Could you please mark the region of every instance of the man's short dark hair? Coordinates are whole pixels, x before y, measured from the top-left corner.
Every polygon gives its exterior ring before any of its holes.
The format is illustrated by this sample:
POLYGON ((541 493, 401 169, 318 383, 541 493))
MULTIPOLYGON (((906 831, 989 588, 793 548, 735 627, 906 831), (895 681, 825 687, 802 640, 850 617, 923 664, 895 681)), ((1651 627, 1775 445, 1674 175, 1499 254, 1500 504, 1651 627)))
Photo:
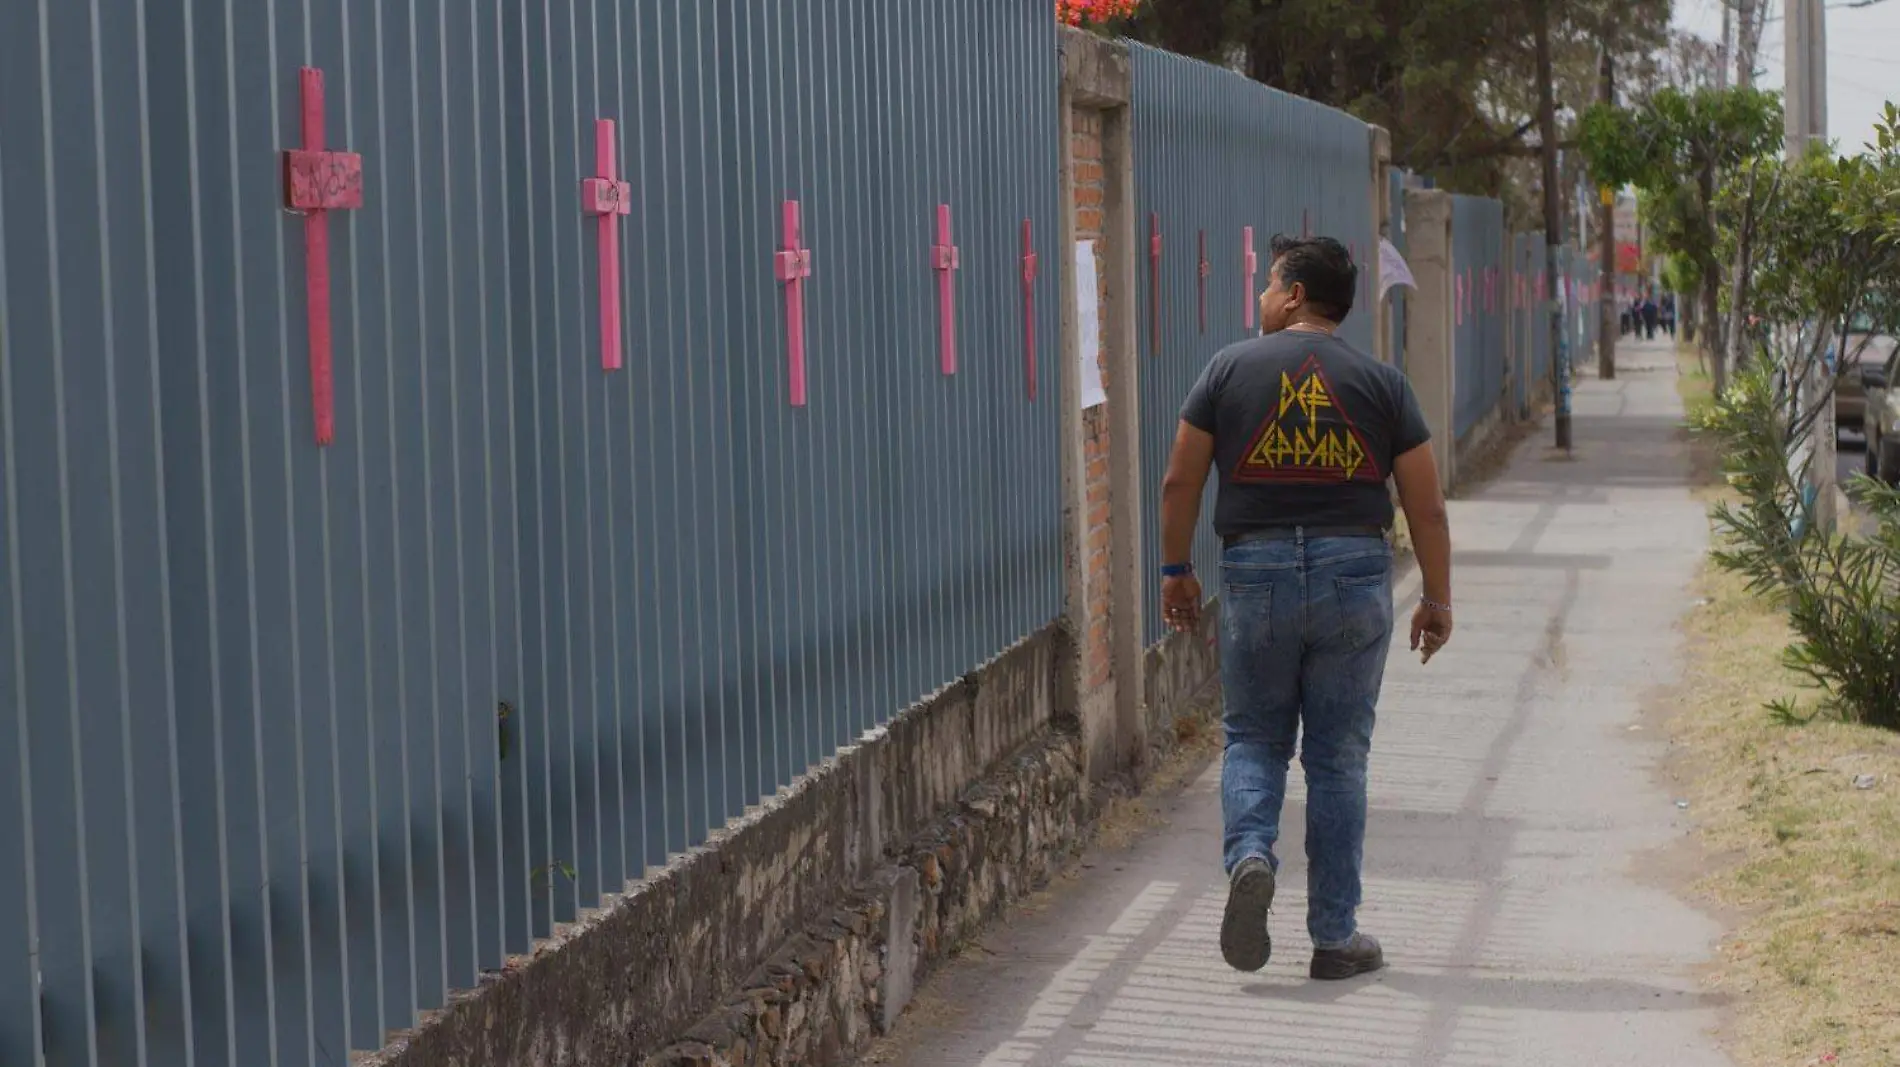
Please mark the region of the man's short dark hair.
POLYGON ((1336 239, 1325 237, 1304 238, 1276 235, 1271 242, 1272 259, 1279 264, 1282 287, 1288 289, 1297 282, 1303 286, 1306 300, 1314 312, 1335 323, 1342 322, 1352 309, 1357 291, 1358 269, 1348 249, 1336 239))

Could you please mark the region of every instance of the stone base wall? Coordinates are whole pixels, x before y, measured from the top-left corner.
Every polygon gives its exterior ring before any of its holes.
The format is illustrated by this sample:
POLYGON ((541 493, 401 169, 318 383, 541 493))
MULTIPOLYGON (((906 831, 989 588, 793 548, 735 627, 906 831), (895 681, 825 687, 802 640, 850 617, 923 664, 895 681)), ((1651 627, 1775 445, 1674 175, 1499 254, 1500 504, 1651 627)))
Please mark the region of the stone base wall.
POLYGON ((875 1035, 892 1027, 917 984, 1006 906, 1042 885, 1085 846, 1095 815, 1081 761, 1079 738, 1065 729, 1035 743, 965 795, 952 813, 919 837, 898 862, 884 867, 823 919, 806 927, 721 1008, 692 1028, 684 1040, 641 1062, 646 1067, 822 1067, 849 1063, 875 1035))
POLYGON ((744 1030, 753 1062, 818 1063, 816 1050, 856 1046, 866 1004, 899 1011, 917 974, 959 937, 1073 853, 1090 822, 1075 736, 1074 639, 1054 623, 845 749, 659 872, 560 927, 531 954, 516 959, 359 1062, 359 1067, 625 1067, 671 1045, 711 1011, 729 1016, 735 991, 777 989, 778 1027, 806 1033, 804 1059, 756 1060, 758 1028, 744 1030), (858 943, 860 926, 909 914, 915 930, 858 943), (916 892, 898 896, 904 869, 914 872, 916 892), (848 972, 826 964, 849 958, 848 972), (919 946, 908 963, 905 944, 919 946))
POLYGON ((1156 767, 1176 747, 1178 733, 1175 722, 1182 717, 1219 713, 1219 651, 1220 603, 1216 599, 1204 614, 1200 630, 1191 634, 1173 634, 1147 650, 1144 665, 1145 705, 1147 714, 1150 755, 1147 766, 1156 767))

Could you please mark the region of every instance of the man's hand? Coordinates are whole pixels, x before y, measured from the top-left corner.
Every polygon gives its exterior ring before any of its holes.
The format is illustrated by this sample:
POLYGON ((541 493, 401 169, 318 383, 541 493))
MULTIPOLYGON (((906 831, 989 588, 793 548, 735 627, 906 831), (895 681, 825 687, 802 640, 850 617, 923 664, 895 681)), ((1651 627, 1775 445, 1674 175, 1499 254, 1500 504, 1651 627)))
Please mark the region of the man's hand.
POLYGON ((1411 626, 1411 650, 1421 653, 1421 663, 1427 663, 1445 645, 1453 631, 1453 618, 1449 611, 1422 603, 1415 609, 1411 626))
POLYGON ((1176 632, 1195 632, 1200 624, 1203 600, 1202 589, 1197 577, 1190 575, 1163 578, 1161 590, 1162 607, 1167 625, 1176 632))

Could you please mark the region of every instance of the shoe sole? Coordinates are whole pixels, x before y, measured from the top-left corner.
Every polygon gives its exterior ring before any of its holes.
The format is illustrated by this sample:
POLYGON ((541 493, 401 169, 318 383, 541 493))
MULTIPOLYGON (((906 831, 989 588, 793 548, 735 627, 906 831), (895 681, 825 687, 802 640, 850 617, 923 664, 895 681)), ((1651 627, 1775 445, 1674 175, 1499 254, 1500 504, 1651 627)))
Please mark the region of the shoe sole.
POLYGON ((1316 959, 1311 963, 1310 974, 1311 979, 1326 981, 1339 981, 1383 970, 1384 963, 1382 954, 1375 958, 1360 960, 1330 959, 1316 959))
POLYGON ((1221 946, 1223 957, 1230 967, 1243 972, 1260 971, 1271 958, 1271 941, 1267 925, 1275 890, 1275 876, 1270 868, 1262 866, 1243 873, 1231 886, 1221 928, 1221 946))

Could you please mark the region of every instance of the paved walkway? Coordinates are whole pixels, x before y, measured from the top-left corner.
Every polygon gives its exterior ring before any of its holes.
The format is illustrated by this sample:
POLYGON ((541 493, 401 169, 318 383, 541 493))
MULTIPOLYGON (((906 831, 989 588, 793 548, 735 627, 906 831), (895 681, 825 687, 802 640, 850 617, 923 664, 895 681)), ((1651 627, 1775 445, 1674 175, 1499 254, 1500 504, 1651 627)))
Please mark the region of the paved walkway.
MULTIPOLYGON (((1637 731, 1641 701, 1678 671, 1677 619, 1683 614, 1708 527, 1689 493, 1672 356, 1665 346, 1625 346, 1616 382, 1583 381, 1576 392, 1576 460, 1549 459, 1547 431, 1526 444, 1496 483, 1453 507, 1459 632, 1429 668, 1395 644, 1375 743, 1363 926, 1385 941, 1389 970, 1340 985, 1305 978, 1303 817, 1299 785, 1288 803, 1274 961, 1259 975, 1239 975, 1222 965, 1216 942, 1224 889, 1218 868, 1220 821, 1215 769, 1164 807, 1169 827, 1124 852, 1097 855, 1093 869, 1036 913, 1020 915, 983 939, 983 951, 938 976, 886 1062, 921 1067, 1297 1065, 1727 1067, 1711 1033, 1720 1013, 1693 977, 1720 932, 1712 921, 1634 873, 1637 856, 1679 844, 1688 830, 1672 798, 1651 778, 1661 747, 1653 731, 1637 731)), ((1416 576, 1400 583, 1401 604, 1416 596, 1416 576)))

